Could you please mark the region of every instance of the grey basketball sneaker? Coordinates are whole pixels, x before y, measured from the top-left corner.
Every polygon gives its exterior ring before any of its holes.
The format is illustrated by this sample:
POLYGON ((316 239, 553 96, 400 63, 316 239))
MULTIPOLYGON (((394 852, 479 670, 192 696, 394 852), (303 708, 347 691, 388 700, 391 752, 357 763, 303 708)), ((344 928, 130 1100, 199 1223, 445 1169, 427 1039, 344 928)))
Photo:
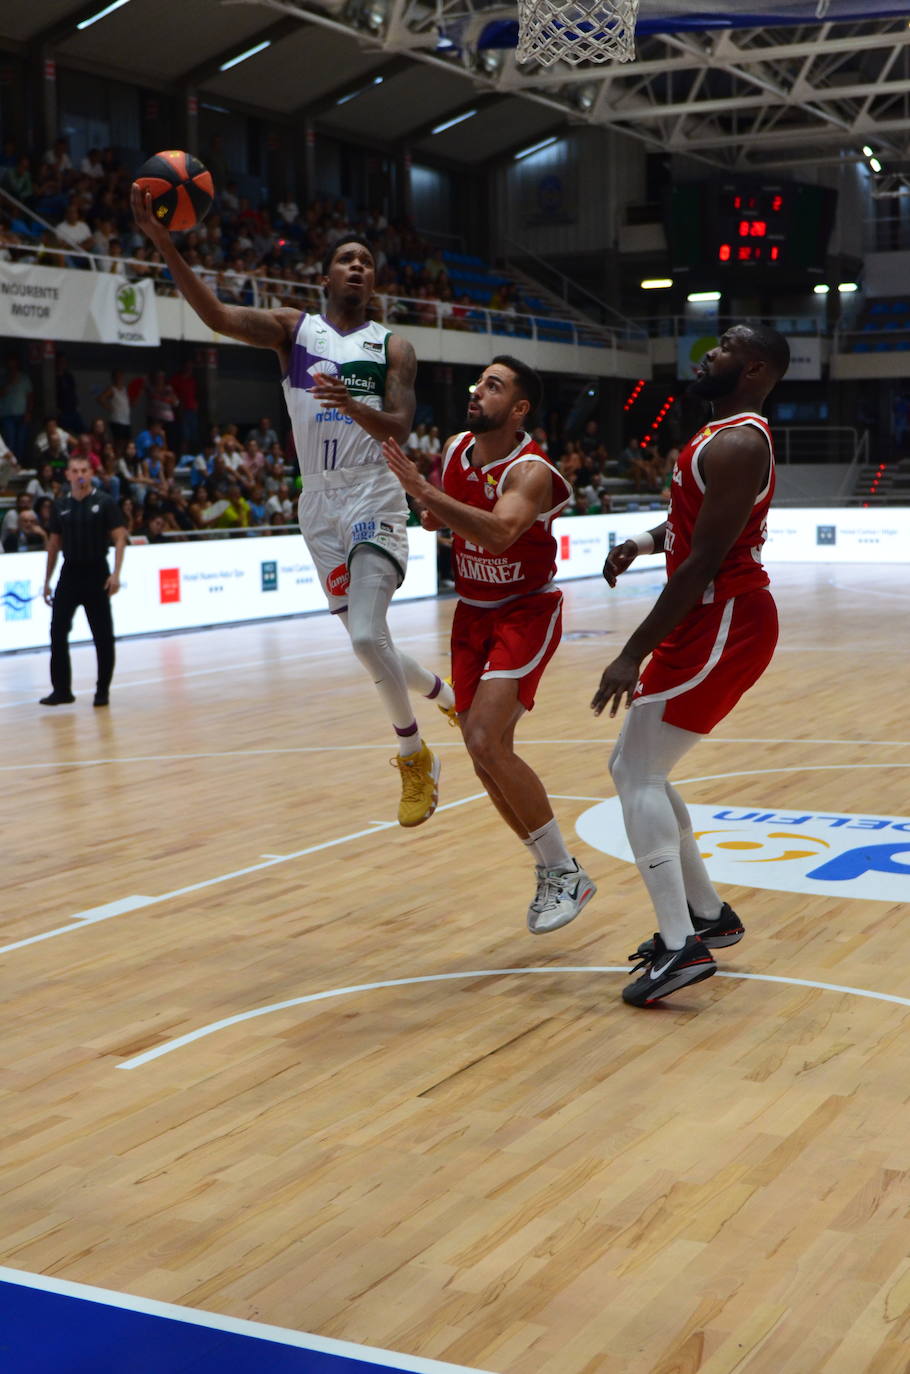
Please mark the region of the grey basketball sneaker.
POLYGON ((570 869, 537 867, 537 892, 527 912, 527 923, 529 931, 536 934, 545 933, 556 930, 568 924, 576 918, 597 890, 596 884, 574 859, 570 869))

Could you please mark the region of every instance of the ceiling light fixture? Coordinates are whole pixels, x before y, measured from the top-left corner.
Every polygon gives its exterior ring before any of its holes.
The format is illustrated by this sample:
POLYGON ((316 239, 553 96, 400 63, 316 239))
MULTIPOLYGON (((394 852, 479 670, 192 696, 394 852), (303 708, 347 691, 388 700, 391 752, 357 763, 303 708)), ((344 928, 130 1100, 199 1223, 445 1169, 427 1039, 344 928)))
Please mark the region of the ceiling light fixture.
POLYGON ((251 48, 222 64, 219 69, 221 72, 225 72, 263 51, 271 46, 271 40, 264 40, 251 48))
POLYGON ((126 4, 129 0, 113 0, 113 2, 90 17, 78 23, 75 27, 79 30, 84 30, 121 7, 126 4))
POLYGON ((478 111, 475 108, 455 116, 447 120, 432 128, 431 134, 436 135, 457 125, 467 120, 476 115, 478 111))
POLYGON ((519 152, 514 155, 514 160, 521 160, 554 144, 558 141, 558 136, 553 135, 519 152))

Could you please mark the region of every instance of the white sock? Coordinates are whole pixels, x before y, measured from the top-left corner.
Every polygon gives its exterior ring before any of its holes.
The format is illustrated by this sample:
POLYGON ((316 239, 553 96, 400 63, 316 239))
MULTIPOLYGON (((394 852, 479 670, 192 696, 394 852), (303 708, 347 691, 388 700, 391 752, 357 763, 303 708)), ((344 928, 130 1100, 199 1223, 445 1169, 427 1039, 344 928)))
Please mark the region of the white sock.
POLYGON ((416 720, 411 727, 403 731, 395 726, 395 732, 398 738, 398 753, 400 757, 410 757, 419 752, 422 742, 416 720))
POLYGON ((679 853, 677 848, 663 848, 653 852, 635 861, 653 903, 661 934, 668 950, 680 950, 688 937, 695 933, 688 911, 679 853))
POLYGON ((532 850, 539 865, 549 869, 569 869, 575 863, 567 849, 555 817, 546 824, 530 834, 525 842, 532 850))

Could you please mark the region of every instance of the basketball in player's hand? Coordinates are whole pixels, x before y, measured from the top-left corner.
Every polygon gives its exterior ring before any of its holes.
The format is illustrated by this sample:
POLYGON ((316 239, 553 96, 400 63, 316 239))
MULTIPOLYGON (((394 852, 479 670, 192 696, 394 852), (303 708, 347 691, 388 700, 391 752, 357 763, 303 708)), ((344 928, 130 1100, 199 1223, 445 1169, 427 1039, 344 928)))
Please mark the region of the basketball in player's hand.
POLYGON ((211 174, 197 158, 187 152, 170 150, 157 153, 146 161, 135 175, 134 182, 144 191, 148 191, 152 198, 151 213, 160 224, 172 231, 186 231, 200 223, 208 213, 213 202, 214 188, 211 174))

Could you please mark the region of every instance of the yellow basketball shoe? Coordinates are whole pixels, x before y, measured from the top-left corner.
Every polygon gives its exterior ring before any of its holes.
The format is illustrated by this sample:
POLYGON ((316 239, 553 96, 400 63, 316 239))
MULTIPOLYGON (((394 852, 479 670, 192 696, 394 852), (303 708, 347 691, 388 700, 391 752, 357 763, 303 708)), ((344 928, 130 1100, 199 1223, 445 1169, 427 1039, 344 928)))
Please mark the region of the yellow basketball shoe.
POLYGON ((398 823, 404 827, 415 827, 426 821, 435 811, 438 800, 438 780, 441 769, 441 762, 422 740, 421 747, 415 754, 406 757, 396 756, 389 762, 400 771, 402 792, 398 812, 398 823))
MULTIPOLYGON (((437 703, 438 708, 442 714, 446 717, 451 727, 456 728, 460 728, 460 724, 454 703, 450 708, 437 703)), ((452 677, 447 677, 442 680, 454 690, 454 683, 452 677)))

